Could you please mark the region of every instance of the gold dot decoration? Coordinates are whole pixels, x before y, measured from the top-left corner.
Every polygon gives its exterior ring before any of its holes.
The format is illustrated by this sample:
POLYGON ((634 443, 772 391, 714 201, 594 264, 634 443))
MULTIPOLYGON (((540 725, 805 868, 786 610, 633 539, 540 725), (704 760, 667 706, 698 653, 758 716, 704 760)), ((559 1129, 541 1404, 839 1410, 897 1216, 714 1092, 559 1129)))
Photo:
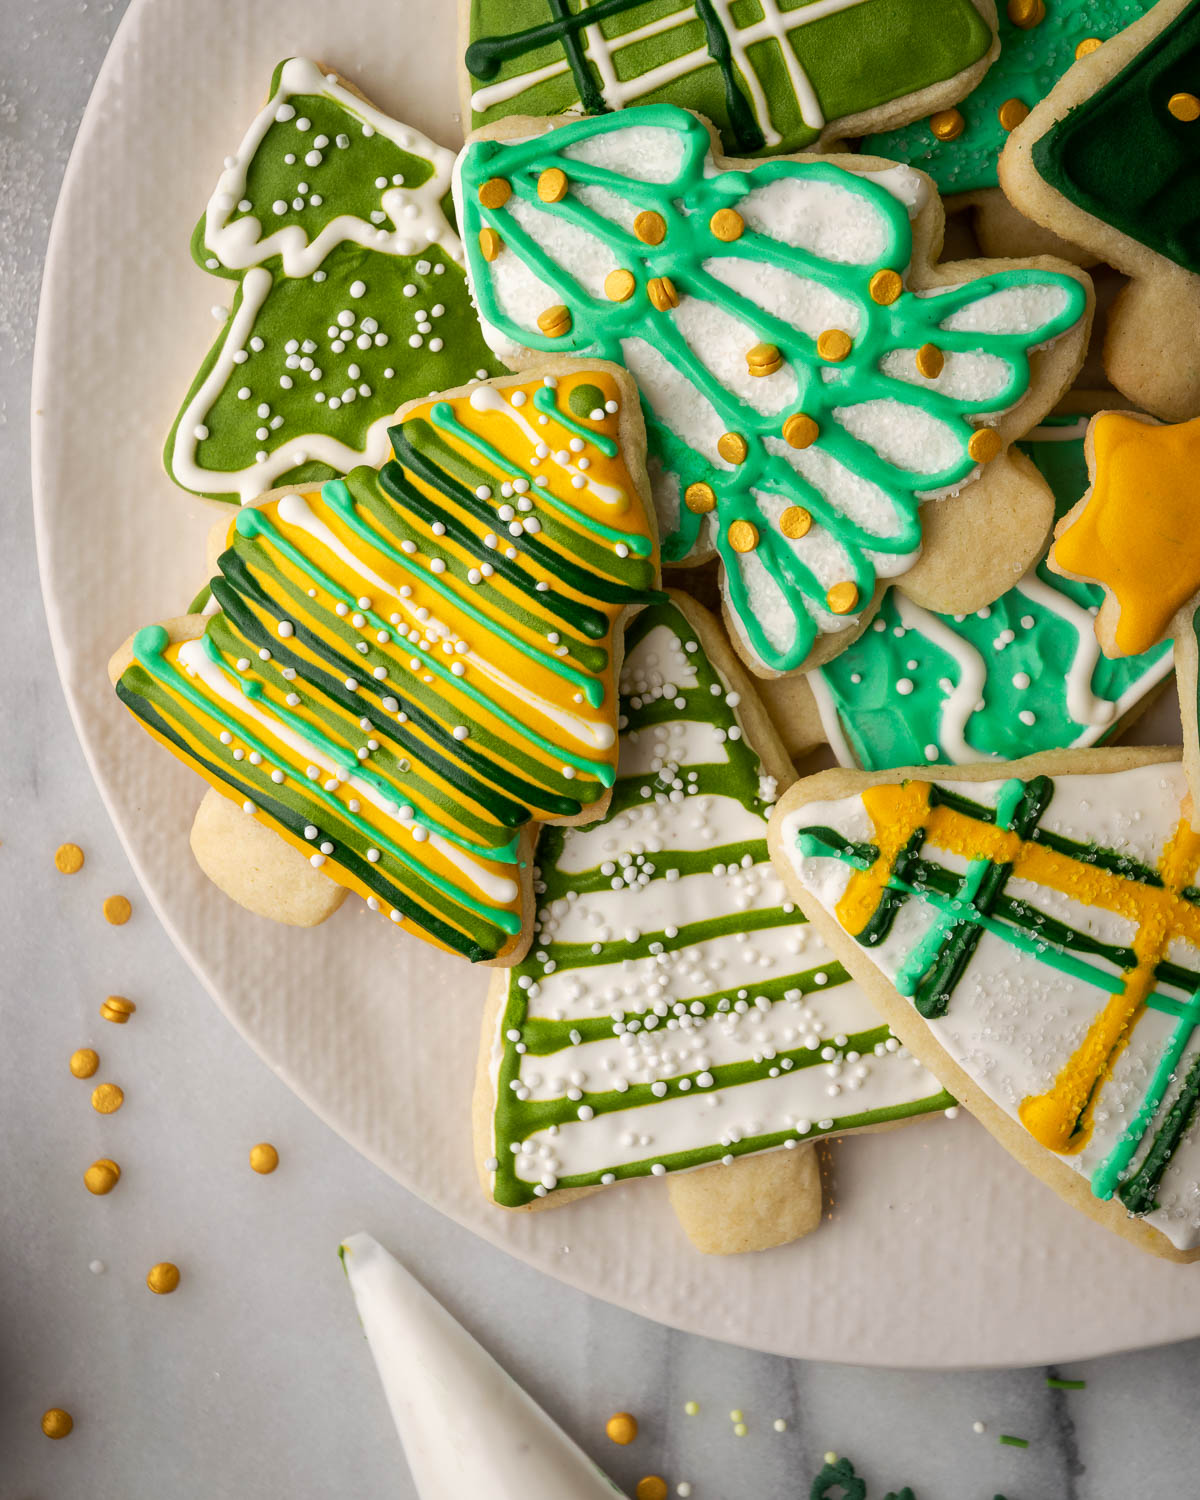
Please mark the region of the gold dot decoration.
POLYGON ((738 465, 744 462, 748 453, 748 445, 744 436, 738 433, 726 432, 718 439, 717 446, 718 454, 728 463, 738 465))
POLYGON ((697 482, 688 486, 684 494, 685 504, 690 511, 697 514, 704 514, 712 511, 716 505, 716 496, 711 486, 703 482, 697 482))
POLYGON ((537 195, 542 202, 557 203, 566 196, 568 189, 568 179, 565 171, 558 167, 551 167, 542 171, 537 181, 537 195))
POLYGON ((113 1114, 122 1107, 124 1100, 123 1089, 118 1085, 111 1083, 102 1083, 93 1090, 91 1101, 93 1109, 102 1114, 113 1114))
POLYGON ((710 231, 718 239, 725 242, 732 242, 741 237, 745 228, 744 218, 733 208, 723 208, 716 211, 709 220, 710 231))
POLYGON ((852 348, 852 340, 845 331, 838 329, 830 329, 822 332, 817 339, 817 351, 819 356, 828 362, 840 362, 848 356, 852 348))
POLYGON ((636 1500, 667 1500, 668 1494, 668 1488, 666 1482, 658 1475, 648 1475, 639 1480, 635 1489, 636 1500))
POLYGON ((162 1262, 153 1265, 147 1274, 146 1283, 149 1289, 157 1295, 164 1295, 172 1293, 178 1288, 181 1278, 179 1268, 171 1262, 162 1262))
POLYGON ((1185 123, 1191 123, 1200 118, 1200 97, 1190 92, 1177 92, 1170 97, 1167 104, 1168 112, 1176 119, 1185 123))
POLYGON ((89 1193, 98 1196, 105 1196, 114 1189, 121 1177, 121 1170, 118 1164, 110 1159, 98 1159, 87 1168, 84 1174, 84 1183, 89 1193))
POLYGON ((481 253, 489 263, 495 261, 503 248, 503 240, 496 230, 490 227, 485 227, 479 230, 478 240, 481 253))
POLYGON ((83 850, 76 844, 68 842, 60 845, 55 854, 55 865, 59 872, 65 874, 73 874, 78 872, 83 866, 85 858, 83 850))
POLYGON ((132 914, 132 907, 128 898, 122 895, 112 895, 104 899, 103 906, 103 914, 106 920, 110 925, 119 926, 128 922, 132 914))
POLYGON ((728 528, 728 541, 734 551, 743 554, 754 551, 759 543, 759 533, 757 527, 751 522, 744 520, 734 520, 728 528))
POLYGON ((511 185, 505 178, 493 177, 484 182, 479 189, 478 195, 480 203, 485 207, 491 209, 498 209, 504 206, 510 199, 512 192, 511 185))
POLYGON ((645 210, 636 215, 633 226, 636 236, 644 243, 655 245, 661 244, 666 235, 667 227, 665 219, 657 211, 645 210))
POLYGON ((965 118, 957 108, 952 108, 934 113, 929 120, 930 130, 937 140, 944 142, 953 141, 962 135, 965 129, 965 118))
POLYGON ((261 1142, 251 1148, 249 1154, 249 1165, 254 1172, 263 1175, 267 1175, 275 1171, 279 1163, 279 1155, 277 1149, 271 1144, 267 1142, 261 1142))
POLYGON ((819 437, 819 427, 815 419, 805 413, 799 412, 789 416, 783 424, 782 437, 792 448, 803 449, 810 447, 819 437))
POLYGON ((45 1411, 41 1419, 41 1429, 45 1436, 53 1440, 60 1440, 70 1435, 74 1426, 73 1418, 69 1412, 61 1408, 51 1408, 45 1411))
POLYGON ((886 268, 875 272, 869 283, 870 296, 878 305, 890 305, 898 299, 903 289, 902 277, 895 270, 886 268))
POLYGON ((1101 39, 1097 37, 1088 37, 1081 40, 1077 45, 1074 52, 1075 59, 1078 60, 1095 52, 1101 47, 1102 43, 1101 39))
POLYGON ((107 1021, 117 1024, 126 1024, 131 1016, 136 1012, 136 1003, 124 997, 109 995, 101 1006, 99 1012, 100 1016, 107 1021))
POLYGON ((926 343, 916 352, 915 359, 916 367, 920 375, 928 379, 935 379, 941 375, 945 364, 945 357, 942 351, 935 345, 931 343, 926 343))
POLYGON ((968 443, 968 453, 973 460, 981 464, 989 462, 998 456, 1003 446, 1000 436, 992 427, 982 427, 975 431, 968 443))
POLYGON ((667 311, 679 305, 680 298, 677 290, 673 282, 668 276, 651 278, 647 284, 647 293, 652 304, 658 311, 667 311))
POLYGON ((627 269, 619 268, 608 273, 605 279, 604 288, 606 296, 614 302, 623 302, 629 299, 636 287, 636 279, 633 273, 627 269))
POLYGON ((832 613, 839 615, 847 614, 854 610, 858 602, 858 588, 852 581, 842 581, 832 586, 828 591, 826 597, 827 606, 832 613))
POLYGON ((623 1446, 631 1444, 636 1438, 638 1433, 638 1423, 636 1418, 628 1412, 618 1412, 609 1418, 605 1428, 606 1434, 611 1441, 623 1446))
POLYGON ((810 512, 803 507, 794 505, 786 508, 780 517, 779 522, 780 530, 784 536, 792 540, 797 540, 807 534, 812 524, 812 518, 810 512))
POLYGON ((1022 101, 1015 97, 1007 100, 1001 105, 998 111, 998 118, 1003 130, 1010 132, 1019 126, 1027 117, 1029 113, 1029 107, 1022 101))
POLYGON ((541 332, 550 338, 559 338, 569 333, 572 327, 572 317, 569 309, 565 305, 559 304, 543 310, 537 317, 537 324, 541 332))
POLYGON ((73 1076, 79 1079, 85 1079, 94 1075, 98 1070, 100 1061, 98 1053, 94 1049, 88 1048, 82 1048, 73 1052, 69 1060, 69 1067, 73 1076))
POLYGON ((1046 11, 1044 0, 1008 0, 1007 9, 1008 18, 1013 24, 1022 29, 1031 29, 1039 24, 1045 19, 1046 11))
POLYGON ((746 356, 748 371, 752 377, 761 378, 770 376, 782 368, 784 362, 783 355, 776 345, 769 343, 758 343, 748 351, 746 356))

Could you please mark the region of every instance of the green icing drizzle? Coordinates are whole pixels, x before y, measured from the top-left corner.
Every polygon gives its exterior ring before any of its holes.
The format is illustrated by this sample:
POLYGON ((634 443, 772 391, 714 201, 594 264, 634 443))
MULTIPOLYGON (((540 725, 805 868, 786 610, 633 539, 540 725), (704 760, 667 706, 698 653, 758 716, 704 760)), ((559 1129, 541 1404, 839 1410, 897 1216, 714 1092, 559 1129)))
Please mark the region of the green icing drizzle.
POLYGON ((1002 105, 1015 98, 1031 109, 1049 92, 1075 60, 1075 49, 1083 39, 1096 38, 1104 42, 1145 14, 1154 0, 1049 0, 1044 19, 1033 27, 1018 27, 1009 17, 1003 0, 997 7, 1001 54, 969 96, 957 105, 966 125, 961 135, 943 142, 934 135, 927 118, 896 129, 866 136, 861 147, 866 154, 907 162, 930 174, 945 195, 997 188, 997 160, 1008 136, 998 117, 1002 105))
POLYGON ((1043 179, 1075 205, 1190 272, 1200 273, 1200 195, 1196 192, 1200 164, 1200 135, 1194 122, 1176 120, 1167 109, 1167 101, 1176 92, 1195 92, 1200 74, 1200 0, 1195 0, 1133 57, 1129 64, 1103 87, 1074 107, 1033 145, 1033 163, 1043 179))
POLYGON ((872 275, 882 267, 904 272, 912 254, 907 209, 881 185, 823 162, 766 162, 750 172, 705 173, 711 167, 708 133, 692 116, 669 106, 651 106, 572 124, 519 143, 477 142, 461 158, 464 230, 473 285, 484 321, 520 346, 622 361, 630 339, 657 351, 694 388, 697 407, 748 441, 748 458, 736 467, 691 448, 654 409, 655 390, 642 380, 649 448, 670 494, 708 483, 717 495, 716 526, 676 502, 660 515, 665 562, 700 558, 714 542, 725 569, 725 588, 736 623, 758 659, 774 671, 801 666, 820 630, 829 628, 824 584, 810 568, 804 542, 789 542, 776 523, 787 505, 802 505, 839 544, 860 601, 871 596, 877 575, 871 552, 904 556, 920 545, 919 505, 921 495, 961 483, 976 467, 966 448, 975 427, 969 420, 1012 406, 1029 386, 1028 350, 1070 328, 1084 311, 1085 291, 1070 277, 1028 270, 1005 272, 925 297, 904 293, 889 306, 876 303, 868 290, 872 275), (708 228, 714 211, 740 204, 754 220, 753 192, 783 181, 829 192, 874 224, 882 249, 867 265, 830 260, 750 227, 730 245, 708 228), (798 390, 788 409, 766 416, 715 376, 672 317, 655 309, 645 286, 654 277, 669 277, 680 297, 696 298, 739 320, 748 344, 771 342, 782 352, 798 390), (816 340, 727 286, 715 272, 735 259, 804 279, 854 304, 859 330, 849 357, 835 366, 818 357, 816 340), (918 473, 900 466, 848 430, 835 413, 873 401, 894 402, 939 434, 956 455, 937 469, 918 473), (915 349, 932 340, 949 353, 984 351, 1006 366, 1001 388, 985 400, 967 400, 884 373, 881 365, 890 351, 915 349), (779 436, 789 411, 804 412, 818 422, 818 454, 873 486, 892 518, 868 528, 784 457, 791 451, 779 436), (556 340, 510 315, 477 242, 488 226, 571 312, 571 332, 556 340), (674 136, 680 166, 671 181, 652 184, 576 158, 571 150, 635 125, 674 136), (597 263, 637 268, 640 285, 625 303, 590 294, 529 228, 543 213, 592 238, 597 263), (984 333, 944 329, 943 322, 1002 290, 1033 286, 1061 291, 1060 310, 1024 333, 984 333), (668 229, 661 245, 649 245, 578 196, 594 186, 624 201, 630 215, 648 208, 660 213, 668 229), (537 197, 537 179, 546 166, 560 164, 576 189, 555 205, 537 197), (503 208, 484 208, 477 189, 494 175, 510 182, 513 196, 503 208), (733 549, 728 531, 734 521, 750 521, 759 543, 749 555, 733 549), (785 616, 767 625, 772 605, 785 616))

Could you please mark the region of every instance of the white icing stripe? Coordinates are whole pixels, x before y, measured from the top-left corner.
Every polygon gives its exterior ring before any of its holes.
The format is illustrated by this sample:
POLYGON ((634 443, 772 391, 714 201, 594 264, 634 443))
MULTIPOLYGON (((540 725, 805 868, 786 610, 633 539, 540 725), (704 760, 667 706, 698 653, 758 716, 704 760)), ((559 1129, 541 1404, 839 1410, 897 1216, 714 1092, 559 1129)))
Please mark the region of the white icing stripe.
POLYGON ((950 630, 935 615, 916 606, 899 590, 895 596, 898 613, 905 627, 925 636, 930 642, 950 656, 959 667, 959 680, 952 692, 943 699, 940 710, 939 742, 951 760, 957 763, 977 762, 987 757, 969 745, 965 737, 966 725, 982 698, 987 674, 983 658, 970 643, 950 630))
POLYGON ((494 386, 481 384, 471 391, 470 402, 474 410, 503 414, 528 440, 535 451, 543 445, 550 451, 545 455, 567 474, 571 480, 580 479, 583 483, 574 487, 589 494, 598 502, 621 512, 628 506, 629 497, 621 487, 598 482, 589 472, 580 469, 572 458, 568 449, 551 447, 529 421, 494 386))
POLYGON ((827 744, 841 766, 855 769, 859 762, 846 737, 831 693, 822 671, 818 669, 806 675, 806 680, 814 698, 827 744))
POLYGON ((1078 724, 1103 728, 1113 723, 1117 711, 1116 704, 1097 698, 1092 690, 1092 677, 1100 655, 1099 643, 1095 633, 1095 617, 1064 594, 1046 584, 1035 572, 1031 570, 1016 586, 1027 598, 1056 614, 1072 627, 1077 637, 1076 650, 1066 676, 1067 706, 1070 717, 1078 724))
POLYGON ((436 243, 461 263, 463 252, 439 205, 450 185, 454 154, 402 125, 328 77, 308 59, 292 58, 283 67, 277 91, 258 114, 220 178, 205 212, 205 247, 229 269, 238 270, 258 265, 278 254, 286 276, 310 276, 334 246, 347 241, 385 253, 407 255, 436 243), (427 159, 434 169, 430 178, 416 188, 391 187, 381 191, 380 206, 398 228, 389 231, 351 215, 341 215, 326 225, 311 243, 300 224, 287 225, 263 238, 260 220, 248 214, 231 221, 230 216, 244 196, 249 164, 276 117, 277 110, 296 94, 324 95, 406 151, 427 159))

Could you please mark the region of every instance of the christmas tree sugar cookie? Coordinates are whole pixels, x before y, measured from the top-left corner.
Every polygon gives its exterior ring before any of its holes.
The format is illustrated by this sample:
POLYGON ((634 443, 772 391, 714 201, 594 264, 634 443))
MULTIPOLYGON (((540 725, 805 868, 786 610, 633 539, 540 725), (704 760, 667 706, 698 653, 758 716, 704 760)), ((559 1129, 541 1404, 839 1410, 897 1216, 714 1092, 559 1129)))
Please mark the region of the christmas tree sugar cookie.
POLYGON ((166 443, 165 462, 169 475, 184 488, 213 498, 245 503, 279 484, 322 481, 364 462, 379 466, 388 454, 387 426, 405 401, 500 369, 481 340, 462 272, 462 248, 446 214, 453 154, 369 104, 346 81, 304 58, 290 58, 276 69, 267 101, 226 165, 192 238, 193 258, 209 273, 238 282, 228 318, 189 390, 166 443))
MULTIPOLYGON (((842 764, 874 770, 898 766, 1011 758, 1043 750, 1088 746, 1114 737, 1147 707, 1172 670, 1170 645, 1160 641, 1139 654, 1113 660, 1102 654, 1095 633, 1095 616, 1105 596, 1098 584, 1061 576, 1043 559, 1022 580, 989 605, 971 614, 936 614, 907 599, 902 587, 889 590, 869 628, 842 655, 793 684, 784 680, 786 737, 798 752, 826 738, 842 764)), ((1052 416, 1019 444, 1054 490, 1057 516, 1065 515, 1089 486, 1085 442, 1087 415, 1052 416)))
POLYGON ((531 823, 594 820, 606 806, 617 762, 616 681, 626 612, 657 597, 657 546, 646 493, 641 425, 630 378, 609 366, 574 364, 569 372, 478 384, 403 408, 389 434, 396 455, 379 470, 363 466, 321 487, 281 491, 239 511, 226 533, 212 594, 219 611, 139 630, 109 665, 119 696, 152 735, 200 773, 212 787, 192 847, 217 885, 262 914, 305 925, 328 914, 330 882, 356 892, 403 929, 478 962, 519 957, 528 930, 531 823))
POLYGON ((460 0, 464 116, 477 128, 511 115, 600 114, 634 104, 665 102, 687 107, 713 120, 729 153, 744 156, 819 148, 837 135, 851 136, 905 122, 956 103, 976 84, 998 53, 994 0, 766 0, 753 8, 728 0, 604 0, 586 5, 554 0, 460 0))
POLYGON ((476 1101, 476 1138, 485 1187, 496 1202, 510 1208, 547 1206, 622 1179, 669 1176, 676 1207, 689 1233, 704 1249, 759 1248, 794 1237, 805 1196, 795 1182, 814 1138, 942 1110, 954 1102, 898 1044, 792 902, 769 864, 766 819, 791 766, 712 616, 685 596, 674 595, 646 609, 628 626, 621 678, 621 745, 612 800, 604 819, 585 828, 544 829, 538 848, 533 946, 518 967, 496 974, 486 1014, 476 1101))
POLYGON ((1000 57, 969 95, 953 108, 940 110, 904 127, 866 136, 862 150, 919 167, 931 176, 950 208, 972 208, 977 238, 986 254, 1072 253, 1061 239, 1017 214, 998 189, 997 161, 1009 135, 1079 57, 1088 54, 1146 13, 1154 0, 1010 0, 999 5, 1000 57))
POLYGON ((1147 15, 1098 50, 1079 59, 1051 93, 1012 134, 1001 159, 1000 176, 1005 193, 1022 213, 1082 246, 1131 278, 1110 312, 1104 350, 1105 369, 1112 383, 1128 398, 1165 420, 1177 421, 1200 414, 1200 80, 1200 3, 1196 0, 1160 0, 1147 15))
POLYGON ((1200 904, 1200 836, 1189 823, 1187 785, 1175 751, 1126 748, 1051 752, 1012 763, 868 773, 833 769, 800 782, 782 797, 771 824, 771 855, 811 921, 897 1034, 1010 1151, 1076 1206, 1144 1249, 1180 1262, 1200 1257, 1200 904))
POLYGON ((1053 497, 1036 476, 1015 468, 1006 451, 1057 399, 1081 360, 1091 308, 1090 282, 1060 262, 932 264, 942 227, 941 204, 920 172, 847 156, 744 163, 716 158, 707 126, 683 110, 664 105, 632 108, 586 120, 507 120, 472 139, 458 161, 456 191, 472 287, 488 339, 499 356, 519 366, 557 351, 619 359, 638 379, 647 425, 651 473, 666 563, 693 564, 720 556, 726 620, 740 655, 759 676, 792 672, 837 654, 869 618, 881 581, 908 573, 911 587, 938 608, 974 609, 996 596, 1034 562, 1050 523, 1053 497))

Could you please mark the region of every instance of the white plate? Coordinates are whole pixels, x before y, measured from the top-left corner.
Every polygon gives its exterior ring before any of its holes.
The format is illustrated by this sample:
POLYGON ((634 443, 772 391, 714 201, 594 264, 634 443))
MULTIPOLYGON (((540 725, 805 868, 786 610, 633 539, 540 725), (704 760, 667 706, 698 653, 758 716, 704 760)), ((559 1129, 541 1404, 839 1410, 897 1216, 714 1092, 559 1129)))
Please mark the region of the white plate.
MULTIPOLYGON (((1194 1272, 1146 1258, 1075 1214, 998 1149, 971 1120, 935 1120, 835 1148, 827 1222, 803 1243, 764 1255, 719 1261, 693 1253, 675 1224, 661 1183, 633 1183, 557 1211, 511 1216, 484 1203, 473 1172, 468 1113, 485 976, 397 935, 353 900, 315 931, 292 931, 251 916, 224 898, 199 874, 186 845, 200 782, 134 725, 106 682, 106 657, 138 625, 178 613, 203 579, 203 539, 217 508, 174 490, 158 459, 175 407, 215 329, 208 309, 229 290, 190 262, 188 237, 225 154, 257 107, 279 58, 305 52, 343 71, 383 106, 451 146, 459 142, 449 0, 134 0, 102 70, 75 146, 51 235, 38 334, 34 392, 35 505, 43 588, 62 683, 98 785, 149 898, 177 945, 227 1015, 282 1078, 347 1139, 412 1191, 514 1255, 588 1291, 684 1329, 789 1355, 897 1366, 991 1365, 1063 1360, 1200 1334, 1194 1272)), ((1169 708, 1159 722, 1174 739, 1169 708)))

